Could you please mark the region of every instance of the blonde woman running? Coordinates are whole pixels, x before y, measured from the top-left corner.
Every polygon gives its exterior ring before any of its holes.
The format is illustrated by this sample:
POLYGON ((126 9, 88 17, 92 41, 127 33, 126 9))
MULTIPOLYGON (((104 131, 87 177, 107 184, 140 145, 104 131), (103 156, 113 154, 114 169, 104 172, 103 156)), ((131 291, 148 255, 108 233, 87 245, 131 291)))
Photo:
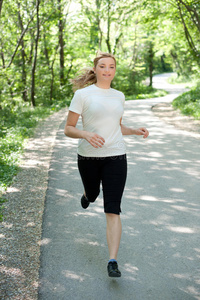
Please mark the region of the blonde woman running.
POLYGON ((118 268, 117 257, 120 243, 122 228, 120 217, 121 207, 121 201, 125 185, 127 173, 126 146, 123 139, 123 135, 142 135, 145 139, 150 134, 146 128, 133 129, 122 125, 122 118, 124 110, 125 97, 123 93, 110 87, 116 71, 116 60, 114 56, 108 53, 100 53, 94 60, 94 67, 85 71, 82 75, 73 80, 74 88, 76 91, 70 105, 68 116, 64 132, 66 136, 79 139, 78 151, 78 166, 84 189, 84 193, 81 199, 82 208, 86 209, 89 205, 95 201, 99 194, 101 183, 103 189, 104 211, 106 216, 107 226, 107 240, 109 252, 109 259, 107 268, 109 277, 120 277, 121 273, 118 268), (80 116, 82 117, 83 131, 76 128, 77 122, 80 116))

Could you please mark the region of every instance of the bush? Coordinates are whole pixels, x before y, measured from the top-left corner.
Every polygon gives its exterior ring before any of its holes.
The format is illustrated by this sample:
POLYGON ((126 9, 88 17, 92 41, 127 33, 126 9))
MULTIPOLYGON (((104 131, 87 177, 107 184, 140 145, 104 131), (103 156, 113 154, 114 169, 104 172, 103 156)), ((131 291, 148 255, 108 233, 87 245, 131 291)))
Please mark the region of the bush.
POLYGON ((13 176, 15 176, 17 172, 21 154, 23 153, 24 144, 25 140, 33 135, 34 129, 37 125, 39 121, 45 118, 62 107, 67 105, 67 98, 65 102, 56 102, 50 107, 38 106, 34 108, 30 106, 30 104, 18 101, 20 102, 14 105, 16 106, 8 105, 4 105, 0 111, 0 173, 0 193, 6 190, 6 187, 12 182, 13 176))
POLYGON ((200 87, 195 87, 197 88, 193 88, 191 91, 184 93, 175 99, 174 100, 172 103, 173 107, 180 109, 181 112, 186 115, 190 115, 192 116, 196 119, 200 119, 200 87))
POLYGON ((129 95, 137 94, 139 88, 140 88, 142 80, 144 80, 146 76, 145 75, 145 68, 141 66, 136 68, 135 70, 131 70, 129 66, 127 65, 119 65, 117 68, 117 72, 114 79, 112 83, 112 87, 122 92, 126 95, 128 96, 129 95))

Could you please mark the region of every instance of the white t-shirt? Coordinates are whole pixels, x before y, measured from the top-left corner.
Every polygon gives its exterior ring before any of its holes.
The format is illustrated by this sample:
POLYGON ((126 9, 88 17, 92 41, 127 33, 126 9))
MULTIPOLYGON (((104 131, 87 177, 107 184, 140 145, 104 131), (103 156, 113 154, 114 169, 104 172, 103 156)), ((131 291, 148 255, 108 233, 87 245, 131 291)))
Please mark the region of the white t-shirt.
POLYGON ((79 139, 78 152, 81 156, 90 157, 102 157, 115 156, 125 154, 126 150, 125 142, 124 142, 121 130, 120 122, 120 118, 122 117, 124 110, 125 97, 123 93, 112 88, 106 89, 99 88, 94 84, 87 87, 80 89, 76 91, 70 105, 69 110, 76 113, 81 115, 82 119, 83 130, 96 133, 101 136, 105 139, 105 143, 102 148, 94 148, 89 142, 84 139, 79 139))

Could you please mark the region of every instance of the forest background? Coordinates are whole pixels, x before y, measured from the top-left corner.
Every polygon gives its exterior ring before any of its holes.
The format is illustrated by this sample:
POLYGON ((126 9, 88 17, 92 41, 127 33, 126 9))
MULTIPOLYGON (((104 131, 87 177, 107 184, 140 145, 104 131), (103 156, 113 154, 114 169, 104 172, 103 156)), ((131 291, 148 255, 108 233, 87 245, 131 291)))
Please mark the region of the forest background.
POLYGON ((113 0, 14 0, 0 0, 0 121, 0 192, 4 191, 17 171, 20 156, 26 138, 30 137, 38 121, 64 106, 68 105, 73 94, 70 80, 83 67, 92 66, 92 62, 98 50, 115 54, 118 63, 116 77, 113 83, 113 87, 125 93, 127 99, 149 98, 163 95, 163 91, 157 91, 152 88, 152 78, 155 73, 176 72, 177 76, 176 81, 187 81, 192 90, 174 101, 175 106, 181 108, 184 113, 192 114, 196 118, 200 118, 200 90, 199 86, 200 64, 200 0, 113 0), (148 84, 143 84, 148 77, 148 84))

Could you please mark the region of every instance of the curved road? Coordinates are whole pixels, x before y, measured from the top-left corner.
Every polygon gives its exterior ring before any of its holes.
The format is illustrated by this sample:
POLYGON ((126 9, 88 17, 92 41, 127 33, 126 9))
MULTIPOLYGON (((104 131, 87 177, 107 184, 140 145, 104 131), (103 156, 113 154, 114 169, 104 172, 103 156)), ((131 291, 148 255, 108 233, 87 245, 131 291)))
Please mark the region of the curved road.
POLYGON ((44 300, 143 300, 187 300, 200 299, 200 146, 199 135, 176 129, 173 125, 168 125, 153 114, 151 107, 159 102, 169 102, 182 91, 175 86, 168 85, 166 81, 167 75, 153 77, 155 86, 168 89, 171 93, 164 98, 133 101, 126 101, 126 110, 123 120, 126 125, 134 127, 145 126, 150 130, 150 137, 145 140, 138 136, 126 137, 128 162, 129 163, 127 184, 124 194, 122 208, 122 216, 123 232, 118 259, 122 277, 118 279, 109 278, 106 271, 108 256, 106 237, 106 223, 102 205, 102 192, 95 204, 91 205, 87 210, 83 210, 80 205, 80 199, 83 190, 76 164, 76 154, 77 140, 66 138, 63 133, 66 116, 58 132, 49 173, 49 183, 46 198, 46 205, 43 220, 43 235, 42 240, 39 299, 44 300))

